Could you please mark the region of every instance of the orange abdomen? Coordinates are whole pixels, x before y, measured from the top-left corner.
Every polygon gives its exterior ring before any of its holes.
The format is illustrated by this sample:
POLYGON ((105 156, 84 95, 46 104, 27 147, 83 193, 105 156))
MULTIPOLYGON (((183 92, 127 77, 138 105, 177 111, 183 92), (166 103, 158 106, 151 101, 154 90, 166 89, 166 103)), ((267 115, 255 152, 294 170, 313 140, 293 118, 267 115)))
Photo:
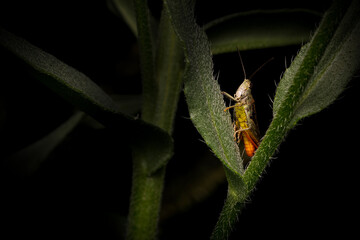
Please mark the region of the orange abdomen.
POLYGON ((255 151, 257 148, 256 144, 255 146, 254 144, 249 138, 248 134, 244 133, 243 136, 244 145, 246 153, 249 157, 252 157, 253 156, 255 151))

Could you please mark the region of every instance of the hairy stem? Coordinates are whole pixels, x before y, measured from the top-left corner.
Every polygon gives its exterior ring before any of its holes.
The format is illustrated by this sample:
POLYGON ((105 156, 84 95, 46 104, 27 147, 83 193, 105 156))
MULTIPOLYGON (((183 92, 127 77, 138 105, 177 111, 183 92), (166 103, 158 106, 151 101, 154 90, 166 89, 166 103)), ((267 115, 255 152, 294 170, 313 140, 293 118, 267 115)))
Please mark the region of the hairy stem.
POLYGON ((143 165, 141 160, 135 156, 134 157, 133 167, 132 192, 130 202, 130 212, 128 218, 127 239, 136 240, 149 240, 156 239, 159 215, 165 172, 165 167, 161 168, 158 172, 150 176, 148 176, 146 168, 143 165))

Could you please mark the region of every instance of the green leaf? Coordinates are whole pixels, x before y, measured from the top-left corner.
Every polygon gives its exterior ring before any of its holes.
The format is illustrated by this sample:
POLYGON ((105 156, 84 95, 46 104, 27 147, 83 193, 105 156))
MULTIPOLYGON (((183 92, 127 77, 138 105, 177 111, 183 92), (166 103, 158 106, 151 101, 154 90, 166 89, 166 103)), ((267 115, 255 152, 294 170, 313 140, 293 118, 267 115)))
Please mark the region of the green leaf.
POLYGON ((149 173, 156 171, 157 168, 164 165, 172 155, 173 151, 172 139, 166 132, 159 128, 143 121, 121 113, 117 104, 98 86, 85 75, 65 64, 53 56, 45 52, 26 41, 0 28, 0 44, 19 58, 29 66, 34 74, 46 85, 54 91, 72 104, 93 117, 106 126, 114 128, 120 133, 122 137, 129 139, 129 143, 135 147, 140 146, 150 149, 154 153, 147 165, 149 173))
POLYGON ((239 208, 234 209, 233 202, 236 205, 244 200, 245 186, 241 176, 244 170, 238 147, 233 139, 233 130, 229 112, 224 113, 225 105, 219 86, 213 75, 213 67, 210 46, 204 31, 197 25, 194 19, 194 2, 190 1, 170 1, 164 0, 165 7, 168 11, 176 33, 183 44, 185 53, 186 65, 184 76, 184 91, 189 109, 190 117, 195 126, 207 144, 215 154, 223 163, 228 181, 228 197, 217 226, 216 236, 224 236, 229 230, 236 219, 239 208))
POLYGON ((322 21, 310 42, 303 47, 291 65, 286 71, 278 86, 274 102, 274 118, 259 147, 244 175, 244 178, 249 192, 251 192, 269 160, 290 129, 302 118, 308 116, 317 112, 328 106, 335 100, 344 89, 349 81, 360 68, 360 45, 359 41, 360 33, 360 5, 358 1, 353 1, 350 5, 349 1, 339 1, 334 2, 332 6, 325 14, 322 21))
POLYGON ((314 28, 315 24, 320 20, 320 14, 311 10, 301 9, 280 9, 276 10, 256 10, 247 12, 237 13, 217 19, 205 25, 205 29, 211 43, 212 54, 216 54, 237 51, 256 49, 300 44, 306 41, 310 38, 310 33, 314 28))
MULTIPOLYGON (((135 11, 134 4, 133 0, 108 0, 107 3, 108 8, 116 15, 120 17, 124 20, 131 30, 136 37, 138 37, 138 33, 136 16, 135 11)), ((158 21, 149 13, 149 21, 153 35, 154 36, 158 35, 157 34, 158 21)))
POLYGON ((240 177, 243 172, 242 160, 239 153, 239 149, 233 139, 233 130, 229 112, 224 112, 225 104, 219 86, 213 75, 213 67, 210 46, 205 34, 196 23, 194 19, 193 2, 189 1, 163 1, 168 11, 175 30, 181 41, 185 50, 186 66, 184 76, 184 90, 189 110, 191 120, 207 144, 226 167, 240 177))
POLYGON ((296 106, 294 114, 290 125, 295 125, 300 119, 318 112, 327 107, 337 99, 340 94, 344 91, 349 82, 359 70, 360 66, 360 11, 359 2, 357 1, 350 6, 346 14, 325 50, 325 51, 314 72, 308 82, 296 106))
MULTIPOLYGON (((318 62, 313 66, 305 66, 305 58, 312 56, 311 48, 315 39, 303 47, 289 69, 287 69, 278 87, 277 93, 274 100, 274 115, 276 115, 281 106, 285 104, 285 100, 292 86, 296 84, 296 77, 300 76, 301 68, 305 71, 309 73, 301 86, 303 91, 294 106, 294 114, 291 120, 291 126, 295 125, 300 119, 315 113, 325 108, 333 102, 345 88, 348 83, 359 69, 360 63, 359 55, 360 47, 359 36, 360 8, 356 1, 349 8, 339 24, 332 34, 331 39, 328 40, 328 44, 324 46, 321 55, 316 56, 318 62)), ((321 33, 322 24, 318 31, 321 33)), ((327 24, 324 21, 323 25, 327 24)))
POLYGON ((107 4, 110 10, 117 15, 118 15, 123 18, 135 36, 139 35, 138 34, 136 20, 133 2, 132 0, 107 0, 107 4))
POLYGON ((6 165, 9 171, 10 171, 17 176, 29 176, 33 174, 41 165, 44 160, 46 160, 49 155, 65 138, 77 125, 83 117, 83 112, 78 112, 74 114, 66 121, 50 133, 41 139, 21 150, 9 157, 6 161, 6 165))
POLYGON ((165 10, 163 9, 160 22, 156 56, 155 63, 155 74, 158 92, 157 95, 156 112, 155 121, 158 126, 170 133, 172 132, 173 124, 178 102, 179 96, 182 89, 184 66, 185 68, 183 50, 171 24, 169 16, 165 10))
POLYGON ((158 86, 155 79, 155 55, 154 38, 153 34, 151 30, 150 21, 150 15, 149 10, 147 6, 147 1, 139 0, 134 0, 134 6, 136 15, 138 34, 138 41, 140 53, 141 73, 142 77, 143 93, 142 119, 150 123, 155 123, 156 104, 157 100, 158 86))
POLYGON ((70 101, 75 105, 82 108, 86 112, 91 112, 95 114, 97 107, 110 112, 117 112, 117 106, 113 100, 98 86, 86 76, 82 73, 62 62, 53 56, 47 53, 23 39, 8 32, 4 29, 0 28, 0 44, 26 63, 33 71, 42 82, 64 98, 70 101))
POLYGON ((143 85, 143 99, 142 118, 146 121, 158 126, 171 133, 178 100, 182 84, 182 75, 184 67, 183 55, 183 51, 175 34, 166 12, 162 11, 156 44, 154 34, 151 30, 151 16, 147 7, 147 1, 135 1, 135 7, 139 31, 139 43, 143 85))

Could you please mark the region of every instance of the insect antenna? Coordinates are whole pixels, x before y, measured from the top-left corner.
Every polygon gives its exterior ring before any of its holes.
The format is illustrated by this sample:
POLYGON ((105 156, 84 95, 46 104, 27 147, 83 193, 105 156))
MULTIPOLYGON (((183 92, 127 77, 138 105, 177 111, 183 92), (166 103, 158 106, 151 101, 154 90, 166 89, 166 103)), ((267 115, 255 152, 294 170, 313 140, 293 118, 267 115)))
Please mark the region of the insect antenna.
POLYGON ((271 58, 264 63, 254 72, 253 72, 249 78, 250 81, 254 75, 260 70, 268 63, 274 59, 274 57, 271 58))
POLYGON ((242 59, 239 49, 237 48, 238 53, 240 60, 244 75, 244 79, 246 79, 246 73, 244 65, 242 59))

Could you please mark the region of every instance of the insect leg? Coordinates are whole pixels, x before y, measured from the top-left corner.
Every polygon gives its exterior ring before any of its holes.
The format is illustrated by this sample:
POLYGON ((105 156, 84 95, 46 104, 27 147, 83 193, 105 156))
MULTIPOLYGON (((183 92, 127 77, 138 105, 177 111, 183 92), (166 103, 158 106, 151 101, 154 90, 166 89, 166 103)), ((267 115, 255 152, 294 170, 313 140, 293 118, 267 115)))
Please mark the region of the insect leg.
POLYGON ((225 112, 230 109, 235 107, 237 105, 232 105, 234 106, 230 106, 224 109, 224 113, 225 112))
POLYGON ((234 101, 237 101, 234 97, 229 94, 225 92, 221 92, 223 95, 230 99, 234 101))
POLYGON ((234 133, 236 133, 249 130, 252 128, 250 127, 248 127, 248 128, 236 130, 236 132, 234 133))

